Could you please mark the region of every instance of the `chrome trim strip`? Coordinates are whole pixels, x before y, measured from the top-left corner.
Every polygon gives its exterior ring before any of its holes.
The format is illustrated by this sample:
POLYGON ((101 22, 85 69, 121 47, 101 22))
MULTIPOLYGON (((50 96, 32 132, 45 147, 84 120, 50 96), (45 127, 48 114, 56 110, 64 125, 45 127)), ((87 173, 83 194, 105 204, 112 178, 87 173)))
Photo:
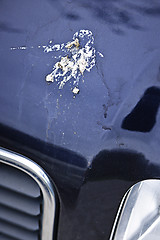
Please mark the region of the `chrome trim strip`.
POLYGON ((7 150, 0 148, 0 162, 17 168, 21 170, 32 177, 37 183, 39 186, 42 192, 44 202, 42 210, 42 240, 53 240, 54 225, 55 221, 55 216, 56 202, 55 195, 52 183, 50 181, 47 175, 42 168, 31 160, 25 157, 7 150))
POLYGON ((128 195, 130 191, 130 189, 125 193, 124 197, 123 197, 118 210, 114 223, 112 229, 111 234, 109 240, 113 240, 114 238, 114 237, 116 230, 118 222, 118 220, 120 216, 122 210, 127 199, 128 195))

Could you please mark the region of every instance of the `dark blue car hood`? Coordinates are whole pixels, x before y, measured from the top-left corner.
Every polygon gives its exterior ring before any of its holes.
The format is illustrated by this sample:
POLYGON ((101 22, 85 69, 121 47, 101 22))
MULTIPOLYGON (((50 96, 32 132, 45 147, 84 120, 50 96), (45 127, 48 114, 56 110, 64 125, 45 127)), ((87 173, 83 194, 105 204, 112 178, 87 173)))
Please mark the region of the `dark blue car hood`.
POLYGON ((56 185, 60 194, 60 198, 68 211, 62 214, 60 239, 108 239, 118 206, 122 197, 129 187, 140 180, 160 177, 159 165, 160 117, 159 111, 160 95, 160 6, 159 2, 103 0, 98 1, 42 0, 17 1, 0 0, 0 122, 0 145, 28 156, 40 164, 52 178, 56 185), (73 82, 67 82, 61 90, 56 81, 50 84, 46 82, 45 78, 52 70, 57 61, 55 52, 45 53, 44 48, 50 44, 62 44, 71 41, 74 33, 81 30, 90 30, 94 37, 94 47, 97 52, 95 66, 90 71, 85 71, 78 84, 79 94, 73 95, 73 82), (80 221, 84 222, 87 206, 90 211, 89 220, 98 215, 98 220, 93 223, 86 222, 86 229, 82 227, 80 221), (65 222, 68 218, 68 235, 63 234, 66 230, 65 222), (79 209, 72 211, 71 206, 79 209))

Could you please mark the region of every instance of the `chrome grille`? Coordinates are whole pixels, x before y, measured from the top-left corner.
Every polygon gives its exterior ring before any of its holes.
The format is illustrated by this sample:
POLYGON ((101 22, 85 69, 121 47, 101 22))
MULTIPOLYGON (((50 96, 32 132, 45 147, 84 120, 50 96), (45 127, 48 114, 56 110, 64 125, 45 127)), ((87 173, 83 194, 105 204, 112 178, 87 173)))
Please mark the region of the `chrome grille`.
POLYGON ((0 240, 4 240, 4 236, 9 239, 12 237, 22 240, 40 240, 40 233, 41 211, 42 197, 40 189, 37 183, 29 176, 25 173, 17 169, 2 163, 0 165, 0 240))
POLYGON ((54 235, 53 235, 55 219, 55 212, 56 204, 54 190, 52 185, 49 179, 43 169, 31 160, 24 157, 0 148, 0 240, 52 240, 54 235))

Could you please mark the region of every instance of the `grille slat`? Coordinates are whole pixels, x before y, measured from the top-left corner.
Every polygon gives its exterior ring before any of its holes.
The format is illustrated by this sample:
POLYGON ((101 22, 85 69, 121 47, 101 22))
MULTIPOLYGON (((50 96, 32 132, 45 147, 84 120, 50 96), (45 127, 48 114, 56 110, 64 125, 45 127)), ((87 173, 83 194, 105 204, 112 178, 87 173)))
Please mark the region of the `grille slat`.
POLYGON ((32 198, 18 193, 3 187, 0 187, 0 204, 3 204, 12 208, 14 208, 21 211, 25 212, 28 214, 36 215, 40 214, 40 206, 41 198, 32 198))
POLYGON ((41 188, 37 187, 37 184, 33 179, 23 172, 15 168, 4 165, 6 164, 1 164, 0 167, 0 185, 11 190, 20 192, 20 193, 34 198, 40 196, 40 189, 41 188), (17 187, 18 185, 18 189, 17 187))
POLYGON ((20 240, 22 239, 18 239, 7 235, 2 233, 0 233, 0 240, 20 240))
POLYGON ((7 207, 3 205, 0 205, 0 219, 11 222, 13 222, 17 225, 18 225, 27 229, 31 229, 31 230, 35 231, 39 229, 39 223, 40 215, 36 216, 30 215, 24 213, 11 208, 7 207))
POLYGON ((0 163, 0 240, 40 240, 41 231, 40 227, 42 215, 41 214, 42 197, 40 189, 36 182, 28 175, 18 169, 12 167, 8 165, 0 163))
POLYGON ((4 221, 0 219, 1 233, 4 234, 8 234, 8 236, 14 237, 14 238, 22 240, 38 240, 38 231, 29 231, 25 229, 10 223, 6 221, 4 221))

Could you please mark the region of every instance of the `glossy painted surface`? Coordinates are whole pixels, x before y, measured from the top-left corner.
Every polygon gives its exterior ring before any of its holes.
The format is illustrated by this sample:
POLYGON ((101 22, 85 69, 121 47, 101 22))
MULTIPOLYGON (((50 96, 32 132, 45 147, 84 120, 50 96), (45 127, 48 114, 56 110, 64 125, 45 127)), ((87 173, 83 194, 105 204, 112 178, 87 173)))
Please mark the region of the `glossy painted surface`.
POLYGON ((49 174, 57 186, 62 206, 59 225, 59 239, 67 240, 72 239, 108 239, 118 207, 123 196, 129 187, 140 180, 160 177, 159 143, 160 139, 159 89, 160 81, 160 4, 156 1, 149 2, 143 1, 120 1, 116 0, 100 1, 41 0, 17 1, 0 0, 0 141, 0 145, 23 154, 29 157, 41 165, 49 174), (89 72, 84 72, 84 82, 79 83, 80 92, 74 99, 70 84, 66 84, 63 89, 59 90, 55 82, 49 85, 45 81, 46 75, 51 72, 56 60, 53 53, 45 54, 42 46, 47 45, 51 39, 56 44, 70 41, 74 33, 82 29, 91 30, 95 38, 95 48, 103 54, 105 58, 97 57, 96 66, 89 72), (132 118, 126 126, 127 115, 132 118), (16 49, 26 45, 26 50, 16 49), (144 121, 146 127, 141 127, 144 121), (132 125, 136 120, 137 125, 132 125), (147 124, 147 119, 151 119, 147 124))

